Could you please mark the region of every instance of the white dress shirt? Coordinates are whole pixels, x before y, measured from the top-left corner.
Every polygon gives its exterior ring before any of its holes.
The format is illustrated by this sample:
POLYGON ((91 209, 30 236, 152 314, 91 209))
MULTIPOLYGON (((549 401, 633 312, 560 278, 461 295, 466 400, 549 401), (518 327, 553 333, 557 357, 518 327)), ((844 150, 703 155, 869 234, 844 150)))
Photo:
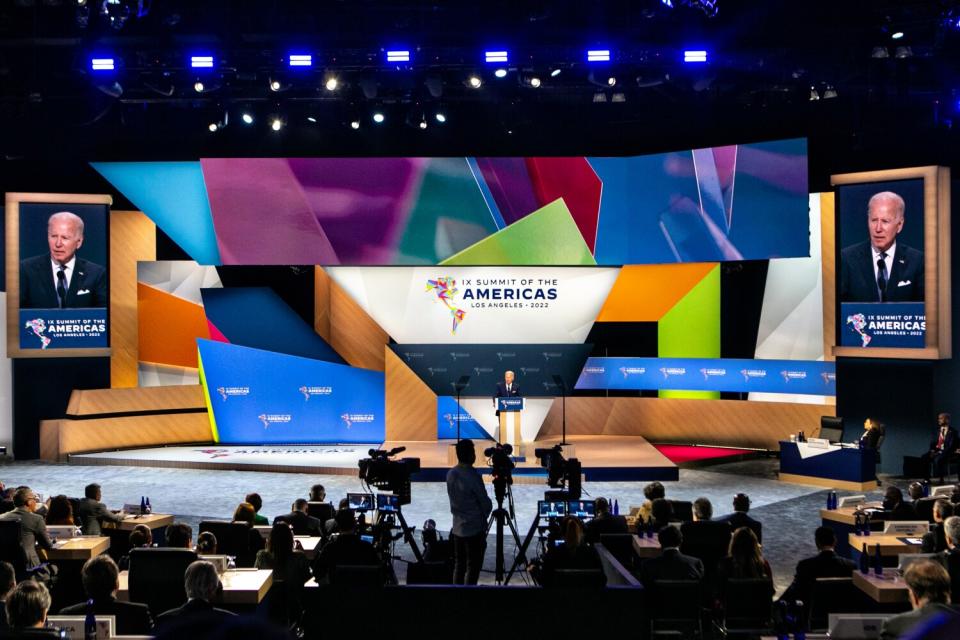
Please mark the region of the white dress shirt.
MULTIPOLYGON (((894 256, 896 248, 896 240, 885 252, 886 256, 884 259, 884 263, 886 267, 886 278, 889 283, 891 275, 894 256)), ((880 254, 881 252, 871 245, 873 259, 872 261, 874 273, 874 281, 876 282, 878 274, 878 267, 877 263, 880 258, 880 254)))
MULTIPOLYGON (((76 258, 74 255, 64 266, 65 285, 66 291, 69 291, 70 285, 74 271, 76 258)), ((58 282, 57 279, 57 273, 61 267, 60 263, 55 260, 51 259, 53 274, 54 290, 56 291, 58 282)))

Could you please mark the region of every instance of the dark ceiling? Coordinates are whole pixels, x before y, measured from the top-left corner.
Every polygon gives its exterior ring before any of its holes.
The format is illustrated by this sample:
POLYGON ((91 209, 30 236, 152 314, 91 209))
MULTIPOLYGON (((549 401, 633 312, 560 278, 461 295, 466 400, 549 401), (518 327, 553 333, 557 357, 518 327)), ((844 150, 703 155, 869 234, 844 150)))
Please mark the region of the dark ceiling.
POLYGON ((85 165, 90 160, 190 159, 228 155, 622 155, 784 137, 810 137, 812 190, 827 188, 830 172, 919 164, 957 164, 960 109, 960 35, 958 3, 881 0, 794 1, 674 0, 672 10, 660 0, 633 2, 517 2, 251 1, 140 0, 146 15, 137 18, 138 1, 120 0, 110 11, 133 7, 121 30, 100 14, 103 0, 0 0, 0 190, 106 188, 85 165), (482 59, 484 49, 509 49, 508 76, 498 80, 482 59), (117 59, 117 74, 103 77, 88 70, 92 54, 109 54, 117 59), (384 49, 395 46, 410 49, 413 60, 401 70, 384 63, 384 49), (217 68, 202 75, 186 66, 188 55, 201 52, 216 56, 217 68), (314 67, 292 74, 284 59, 293 50, 312 52, 314 67), (600 46, 611 49, 610 65, 587 65, 584 50, 600 46), (709 51, 707 65, 684 65, 681 52, 690 47, 709 51), (388 120, 377 127, 369 120, 373 108, 382 109, 388 120), (325 91, 323 83, 331 73, 340 80, 336 92, 325 91), (484 80, 479 90, 464 84, 471 73, 484 80), (266 123, 277 115, 286 126, 276 133, 266 123), (230 125, 212 134, 208 124, 225 121, 230 125), (245 126, 238 116, 245 110, 256 118, 245 126), (432 118, 438 109, 448 116, 443 126, 432 118), (543 80, 540 89, 528 86, 532 75, 543 80), (270 91, 269 80, 281 82, 281 92, 270 91), (363 124, 356 132, 347 124, 356 118, 363 124), (193 90, 197 79, 204 81, 204 93, 193 90), (702 5, 716 4, 714 18, 702 5))

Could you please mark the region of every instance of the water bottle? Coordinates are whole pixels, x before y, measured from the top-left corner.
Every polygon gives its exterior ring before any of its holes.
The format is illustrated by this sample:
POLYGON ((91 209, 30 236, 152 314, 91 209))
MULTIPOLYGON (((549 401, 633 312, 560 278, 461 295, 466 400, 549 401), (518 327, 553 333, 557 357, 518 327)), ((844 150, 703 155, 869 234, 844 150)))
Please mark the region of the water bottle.
POLYGON ((870 518, 868 513, 864 512, 863 535, 866 536, 871 536, 870 522, 870 518))
POLYGON ((97 628, 96 619, 94 613, 94 603, 93 599, 89 599, 87 603, 87 610, 84 625, 84 640, 96 640, 97 636, 97 628))
POLYGON ((858 511, 854 513, 854 531, 856 536, 858 537, 862 535, 863 525, 863 517, 862 512, 858 511))
POLYGON ((833 494, 832 492, 828 492, 826 499, 826 508, 829 512, 829 510, 833 510, 833 501, 832 503, 833 494))
POLYGON ((151 506, 149 497, 147 495, 146 500, 146 513, 148 514, 152 513, 152 508, 151 506))
POLYGON ((619 511, 618 500, 614 499, 613 511, 613 515, 617 516, 618 514, 619 516, 619 511))
POLYGON ((930 482, 926 480, 925 479, 922 483, 923 493, 923 497, 929 497, 930 493, 930 482))
POLYGON ((145 497, 141 495, 140 508, 140 513, 141 515, 145 513, 146 513, 146 504, 145 497))
POLYGON ((882 557, 879 542, 875 546, 874 567, 874 571, 876 576, 883 576, 883 561, 882 557))
POLYGON ((869 571, 869 555, 866 543, 863 543, 862 548, 859 559, 859 569, 862 575, 866 575, 869 571))

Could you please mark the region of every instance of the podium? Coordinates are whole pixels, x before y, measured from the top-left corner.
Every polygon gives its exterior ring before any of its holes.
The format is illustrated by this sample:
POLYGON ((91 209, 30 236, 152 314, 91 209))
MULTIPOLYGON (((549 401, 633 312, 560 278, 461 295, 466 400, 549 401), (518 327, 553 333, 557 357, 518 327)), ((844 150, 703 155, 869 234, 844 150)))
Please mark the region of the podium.
POLYGON ((524 398, 514 396, 497 398, 497 408, 499 412, 499 423, 498 442, 504 442, 504 434, 506 434, 506 440, 513 448, 513 457, 524 457, 523 444, 521 433, 521 415, 524 408, 524 398))
POLYGON ((780 470, 779 477, 781 481, 813 485, 858 492, 875 490, 878 485, 876 477, 876 450, 831 444, 822 441, 800 442, 780 441, 780 470))

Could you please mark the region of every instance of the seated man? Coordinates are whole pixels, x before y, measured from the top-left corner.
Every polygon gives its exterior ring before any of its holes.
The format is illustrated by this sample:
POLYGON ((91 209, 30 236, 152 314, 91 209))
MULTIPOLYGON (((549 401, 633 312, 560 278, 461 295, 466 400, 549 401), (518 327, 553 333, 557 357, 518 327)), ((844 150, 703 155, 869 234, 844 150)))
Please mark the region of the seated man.
POLYGON ((908 521, 917 519, 916 512, 912 504, 906 503, 903 498, 903 492, 897 487, 889 485, 885 491, 885 496, 883 502, 883 507, 887 520, 898 521, 908 521))
POLYGON ((323 526, 319 519, 307 515, 308 500, 300 498, 293 503, 291 512, 285 515, 277 516, 274 520, 274 524, 281 522, 285 522, 292 526, 295 535, 302 535, 318 537, 322 535, 323 526))
POLYGON ((353 510, 345 509, 338 512, 335 519, 339 532, 338 536, 325 545, 312 564, 313 573, 318 584, 329 583, 331 571, 337 566, 348 565, 352 566, 356 565, 377 566, 381 564, 381 560, 373 546, 360 538, 356 531, 356 522, 353 510))
POLYGON ((101 502, 102 496, 100 484, 93 483, 85 486, 85 497, 78 502, 77 511, 75 517, 85 535, 101 535, 101 523, 106 522, 119 523, 124 519, 120 515, 113 513, 101 502))
POLYGON ((929 443, 928 451, 920 457, 924 471, 924 478, 929 480, 932 472, 940 478, 940 483, 943 483, 947 465, 951 457, 960 447, 960 438, 956 429, 951 426, 950 414, 941 412, 938 416, 938 428, 934 432, 929 443))
MULTIPOLYGON (((152 532, 148 526, 139 523, 130 534, 128 539, 129 541, 130 549, 149 548, 153 546, 152 532)), ((129 570, 129 552, 120 558, 118 565, 120 571, 129 570)))
POLYGON ((258 526, 265 526, 270 524, 269 520, 264 516, 260 514, 262 507, 262 497, 257 493, 250 493, 245 496, 245 502, 250 504, 254 507, 255 513, 253 525, 258 526))
MULTIPOLYGON (((117 635, 151 635, 154 625, 149 609, 145 604, 118 601, 116 597, 119 586, 119 569, 112 559, 105 554, 89 559, 83 566, 81 575, 84 589, 92 604, 94 616, 115 616, 115 631, 117 635)), ((87 601, 63 608, 59 614, 64 615, 82 616, 87 615, 90 605, 87 601)))
MULTIPOLYGON (((41 562, 37 552, 37 547, 47 550, 53 549, 53 544, 47 532, 46 525, 43 517, 36 513, 38 503, 33 490, 28 487, 21 487, 15 493, 13 499, 15 506, 14 510, 0 515, 0 520, 19 520, 21 525, 21 543, 25 556, 26 568, 31 569, 39 566, 41 562)), ((35 575, 39 579, 48 579, 53 572, 47 567, 35 575)))
POLYGON ((326 501, 326 494, 324 486, 321 484, 316 484, 311 487, 309 501, 314 502, 322 502, 326 501))
POLYGON ((660 529, 658 533, 658 538, 662 551, 660 556, 648 559, 641 565, 640 580, 649 589, 656 580, 702 580, 704 576, 704 565, 699 559, 681 553, 680 549, 683 539, 680 530, 671 524, 660 529))
POLYGON ((939 555, 939 559, 946 568, 950 577, 952 600, 952 604, 960 604, 960 516, 951 516, 944 521, 944 528, 947 550, 939 555))
POLYGON ((881 630, 881 640, 894 640, 908 635, 910 631, 931 617, 941 613, 952 617, 957 613, 949 606, 950 594, 950 579, 942 565, 931 561, 922 561, 910 565, 905 572, 903 578, 908 590, 912 611, 897 615, 884 621, 881 630))
POLYGON ((947 550, 947 546, 944 528, 944 521, 951 516, 953 512, 953 507, 949 501, 945 499, 939 499, 934 502, 933 513, 934 524, 930 531, 923 535, 921 553, 941 553, 947 550))
POLYGON ((181 548, 191 550, 193 549, 192 540, 192 528, 185 523, 179 522, 175 522, 167 527, 166 536, 166 547, 171 548, 181 548))
POLYGON ((222 586, 215 566, 208 561, 198 560, 189 565, 184 575, 184 585, 188 601, 183 605, 160 614, 157 619, 157 624, 161 629, 187 618, 193 619, 202 618, 217 620, 233 617, 234 613, 213 607, 212 602, 216 597, 222 586))
POLYGON ((629 533, 626 519, 622 516, 611 514, 608 501, 603 497, 596 499, 596 513, 594 518, 586 524, 585 529, 587 543, 594 544, 600 542, 600 536, 604 534, 625 534, 629 533))
POLYGON ((733 499, 733 503, 734 513, 718 518, 718 521, 724 521, 730 524, 732 532, 742 527, 747 527, 753 531, 757 538, 758 543, 762 543, 762 525, 760 522, 748 515, 751 503, 748 495, 743 493, 737 493, 733 499))
POLYGON ((6 603, 6 612, 10 630, 5 633, 13 632, 10 637, 45 637, 60 638, 59 631, 52 629, 44 629, 47 617, 52 600, 49 592, 44 584, 31 580, 24 580, 15 587, 9 596, 6 603))
POLYGON ((705 570, 708 575, 713 575, 716 571, 719 560, 727 555, 729 548, 732 532, 729 522, 712 520, 713 511, 711 502, 706 497, 701 497, 693 502, 693 522, 683 522, 681 529, 683 539, 682 552, 700 558, 704 563, 705 570))
POLYGON ((850 560, 842 557, 835 552, 836 540, 836 535, 833 529, 822 525, 815 530, 815 543, 818 550, 818 555, 801 560, 796 567, 794 580, 784 593, 781 599, 786 601, 797 600, 809 603, 816 579, 831 577, 850 577, 856 565, 850 560))

